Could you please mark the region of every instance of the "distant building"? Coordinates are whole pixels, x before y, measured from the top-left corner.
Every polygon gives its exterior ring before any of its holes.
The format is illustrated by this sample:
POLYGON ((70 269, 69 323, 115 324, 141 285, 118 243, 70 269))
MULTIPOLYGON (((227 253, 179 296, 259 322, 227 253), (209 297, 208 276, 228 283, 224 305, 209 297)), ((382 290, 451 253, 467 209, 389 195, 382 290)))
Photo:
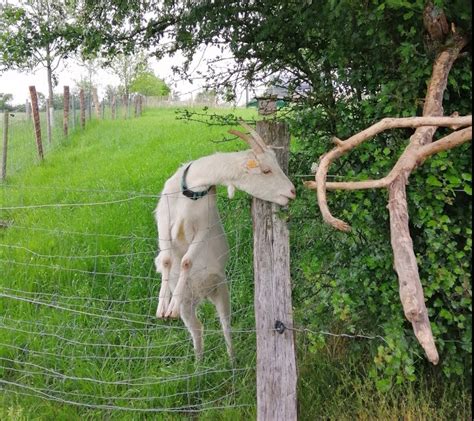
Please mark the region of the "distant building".
POLYGON ((254 97, 247 102, 246 107, 258 107, 258 101, 261 100, 276 99, 276 105, 277 109, 281 108, 285 106, 291 102, 297 100, 298 98, 307 96, 311 89, 310 85, 307 83, 302 83, 297 89, 293 91, 291 95, 286 87, 282 86, 277 86, 273 85, 267 88, 262 95, 258 95, 254 97))

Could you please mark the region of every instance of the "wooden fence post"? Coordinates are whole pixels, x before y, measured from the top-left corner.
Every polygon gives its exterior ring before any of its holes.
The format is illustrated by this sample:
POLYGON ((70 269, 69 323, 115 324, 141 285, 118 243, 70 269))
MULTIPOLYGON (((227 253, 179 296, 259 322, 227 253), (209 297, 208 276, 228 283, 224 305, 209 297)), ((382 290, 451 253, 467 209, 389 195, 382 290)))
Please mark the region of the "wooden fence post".
POLYGON ((79 95, 80 103, 80 120, 81 128, 84 129, 85 127, 86 112, 85 107, 85 102, 84 89, 81 88, 80 91, 79 95))
POLYGON ((44 156, 41 136, 41 132, 40 119, 37 94, 35 86, 29 86, 30 95, 31 99, 31 103, 35 132, 35 136, 37 148, 38 155, 41 160, 43 160, 44 156))
POLYGON ((123 115, 124 119, 126 119, 128 114, 128 97, 125 93, 122 97, 122 101, 124 109, 123 111, 123 115))
MULTIPOLYGON (((297 379, 291 294, 289 242, 289 232, 285 221, 278 215, 279 205, 253 198, 252 212, 254 235, 254 261, 256 334, 257 338, 257 420, 262 421, 293 421, 297 419, 297 397, 296 393, 297 379)), ((256 130, 269 145, 274 146, 278 161, 284 171, 288 171, 288 153, 290 137, 287 125, 281 122, 267 121, 258 121, 256 130)))
POLYGON ((74 131, 76 127, 76 104, 75 106, 76 99, 75 95, 72 95, 71 99, 72 115, 72 125, 74 131))
POLYGON ((89 121, 91 120, 92 116, 92 92, 90 88, 89 87, 87 94, 88 95, 84 98, 87 100, 87 117, 89 121))
POLYGON ((68 136, 69 115, 70 103, 70 97, 69 86, 64 86, 64 90, 63 99, 64 106, 63 125, 63 131, 65 136, 68 136))
POLYGON ((6 179, 7 167, 7 160, 8 138, 8 132, 9 116, 9 112, 6 110, 4 110, 4 115, 3 136, 2 156, 1 177, 2 182, 6 179))

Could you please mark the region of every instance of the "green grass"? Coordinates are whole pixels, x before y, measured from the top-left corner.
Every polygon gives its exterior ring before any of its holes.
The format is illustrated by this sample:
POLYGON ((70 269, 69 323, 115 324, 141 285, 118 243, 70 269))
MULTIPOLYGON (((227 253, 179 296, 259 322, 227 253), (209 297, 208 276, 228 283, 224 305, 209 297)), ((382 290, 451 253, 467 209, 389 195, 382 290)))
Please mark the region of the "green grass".
MULTIPOLYGON (((0 188, 0 320, 0 382, 4 381, 0 402, 0 419, 15 420, 96 420, 185 419, 193 416, 181 409, 201 409, 199 420, 255 419, 255 341, 253 311, 251 227, 248 197, 240 193, 233 201, 226 200, 223 188, 219 190, 219 204, 231 247, 228 275, 231 284, 234 338, 237 357, 233 368, 229 363, 213 306, 204 305, 199 312, 206 329, 204 362, 195 365, 190 337, 180 321, 159 321, 154 317, 160 277, 154 273, 153 260, 157 250, 156 231, 152 213, 165 180, 184 162, 217 151, 238 150, 245 146, 240 142, 216 143, 226 132, 226 128, 176 120, 174 109, 149 109, 140 119, 92 121, 84 132, 77 131, 50 150, 44 163, 31 160, 12 174, 0 188), (161 408, 163 412, 153 413, 107 409, 108 405, 140 410, 161 408)), ((345 340, 316 352, 307 352, 304 335, 298 335, 300 418, 304 420, 323 419, 470 419, 470 401, 462 387, 460 392, 450 384, 439 386, 426 382, 381 394, 365 376, 366 356, 348 354, 345 340)), ((237 110, 243 116, 253 116, 253 110, 237 110)), ((292 266, 298 266, 298 256, 294 256, 292 266)))
MULTIPOLYGON (((237 356, 235 371, 227 361, 223 339, 212 306, 204 306, 201 315, 209 332, 205 339, 206 357, 200 366, 195 366, 191 342, 181 322, 159 322, 154 317, 159 279, 154 272, 153 259, 156 254, 156 229, 152 213, 164 182, 183 162, 220 150, 236 150, 243 147, 239 142, 217 145, 210 140, 219 140, 226 128, 205 129, 198 123, 176 122, 174 110, 159 110, 151 110, 138 120, 92 122, 84 133, 77 132, 48 154, 44 163, 33 165, 9 178, 1 190, 1 221, 9 226, 0 230, 0 265, 2 292, 18 298, 3 298, 0 302, 2 333, 0 349, 0 372, 3 380, 24 385, 29 388, 9 387, 12 391, 34 394, 40 389, 48 389, 52 398, 102 405, 163 409, 244 405, 253 405, 253 360, 237 356), (141 383, 154 383, 141 386, 102 384, 88 379, 110 382, 142 378, 141 383), (247 393, 235 393, 235 388, 246 384, 247 393), (83 345, 79 343, 108 345, 83 345)), ((236 315, 247 312, 251 297, 245 288, 249 281, 249 232, 248 199, 240 196, 229 209, 240 222, 228 228, 234 254, 229 266, 235 300, 233 309, 236 315), (247 260, 246 268, 240 269, 240 260, 247 260)), ((100 412, 10 392, 4 396, 4 406, 13 407, 20 402, 24 412, 42 417, 73 419, 100 412)), ((253 347, 253 334, 234 334, 243 352, 253 347)), ((236 316, 234 329, 249 329, 248 318, 240 322, 236 316)), ((130 413, 118 411, 109 413, 115 419, 129 419, 130 413)), ((227 417, 226 412, 219 412, 219 416, 227 417)))

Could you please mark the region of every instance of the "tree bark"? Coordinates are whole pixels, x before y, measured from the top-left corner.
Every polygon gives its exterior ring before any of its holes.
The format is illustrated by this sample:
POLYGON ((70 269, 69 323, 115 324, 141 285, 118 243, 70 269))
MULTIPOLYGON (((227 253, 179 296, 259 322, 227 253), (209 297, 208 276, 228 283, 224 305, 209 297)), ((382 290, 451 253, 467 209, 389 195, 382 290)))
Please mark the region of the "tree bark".
POLYGON ((439 361, 439 357, 434 340, 425 304, 423 290, 419 274, 418 267, 409 230, 409 220, 406 196, 406 180, 407 174, 402 174, 389 186, 389 202, 388 206, 390 218, 390 227, 391 241, 394 257, 394 266, 398 276, 399 284, 399 293, 405 316, 412 324, 415 335, 423 348, 430 362, 436 365, 439 361))

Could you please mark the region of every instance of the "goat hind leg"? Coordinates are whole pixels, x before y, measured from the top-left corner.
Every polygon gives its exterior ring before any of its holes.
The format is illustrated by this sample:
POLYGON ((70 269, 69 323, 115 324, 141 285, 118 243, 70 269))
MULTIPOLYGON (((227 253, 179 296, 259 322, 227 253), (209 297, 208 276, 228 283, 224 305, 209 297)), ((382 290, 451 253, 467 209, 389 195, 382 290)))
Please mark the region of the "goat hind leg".
POLYGON ((227 284, 224 278, 220 277, 218 279, 218 285, 214 294, 209 297, 212 303, 215 305, 217 313, 218 313, 224 336, 229 357, 232 361, 234 357, 233 352, 230 321, 231 315, 230 297, 227 284))
POLYGON ((199 361, 202 359, 203 351, 203 327, 196 315, 196 311, 197 303, 184 302, 181 309, 181 318, 192 336, 193 344, 195 352, 196 360, 199 361))

